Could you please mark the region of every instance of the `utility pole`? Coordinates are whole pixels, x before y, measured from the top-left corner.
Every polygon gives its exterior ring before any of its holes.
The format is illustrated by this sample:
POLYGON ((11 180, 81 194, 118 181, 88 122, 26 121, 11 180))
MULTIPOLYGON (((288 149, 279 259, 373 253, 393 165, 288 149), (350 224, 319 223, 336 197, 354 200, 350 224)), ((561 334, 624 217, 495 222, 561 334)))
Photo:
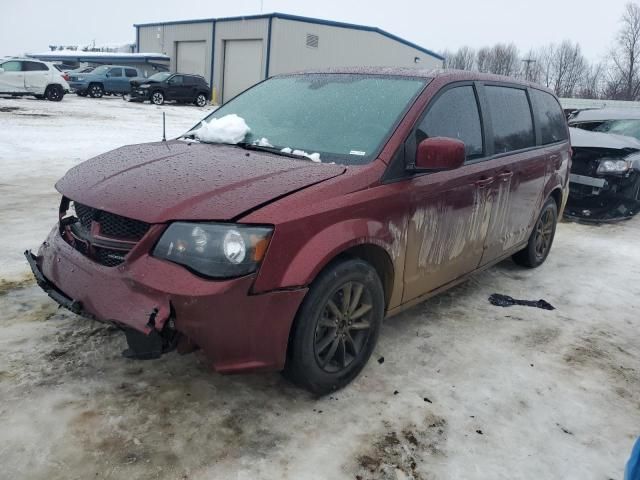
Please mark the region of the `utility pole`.
POLYGON ((530 76, 530 66, 532 63, 536 63, 535 59, 528 58, 526 59, 522 59, 522 62, 526 64, 525 69, 525 80, 527 81, 531 81, 530 76))

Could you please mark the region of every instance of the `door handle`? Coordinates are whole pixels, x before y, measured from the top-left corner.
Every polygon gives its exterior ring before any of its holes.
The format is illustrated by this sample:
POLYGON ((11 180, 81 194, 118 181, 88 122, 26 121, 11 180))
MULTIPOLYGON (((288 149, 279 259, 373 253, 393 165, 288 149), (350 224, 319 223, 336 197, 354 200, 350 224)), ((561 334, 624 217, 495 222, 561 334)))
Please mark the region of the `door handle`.
POLYGON ((506 182, 510 180, 513 176, 513 172, 512 171, 508 171, 502 173, 497 176, 499 181, 504 182, 506 182))
POLYGON ((475 183, 479 188, 483 188, 490 185, 494 182, 494 178, 492 177, 488 177, 490 178, 484 178, 477 181, 475 183))

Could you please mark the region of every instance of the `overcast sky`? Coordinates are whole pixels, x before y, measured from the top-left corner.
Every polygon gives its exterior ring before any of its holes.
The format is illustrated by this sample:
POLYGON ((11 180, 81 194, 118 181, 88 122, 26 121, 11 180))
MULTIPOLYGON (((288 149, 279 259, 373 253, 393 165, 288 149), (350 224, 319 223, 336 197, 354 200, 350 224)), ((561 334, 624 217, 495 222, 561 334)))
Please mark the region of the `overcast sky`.
MULTIPOLYGON (((499 42, 514 42, 522 51, 567 39, 580 42, 586 56, 592 61, 605 57, 615 36, 626 0, 538 0, 532 1, 502 0, 447 0, 443 1, 421 0, 263 0, 263 13, 280 12, 376 26, 432 50, 455 49, 463 45, 478 47, 499 42)), ((47 51, 49 44, 88 44, 95 40, 97 44, 135 42, 134 23, 258 14, 261 9, 261 0, 107 0, 103 2, 54 2, 50 0, 0 0, 0 56, 47 51)))

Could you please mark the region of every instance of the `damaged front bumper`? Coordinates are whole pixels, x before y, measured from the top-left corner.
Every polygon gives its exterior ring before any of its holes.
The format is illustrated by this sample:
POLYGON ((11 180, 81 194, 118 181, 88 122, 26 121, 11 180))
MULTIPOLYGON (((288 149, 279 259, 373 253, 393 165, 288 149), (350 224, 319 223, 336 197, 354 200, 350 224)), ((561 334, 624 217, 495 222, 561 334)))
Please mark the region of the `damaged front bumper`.
POLYGON ((564 216, 570 219, 586 222, 601 223, 621 221, 633 217, 640 209, 640 201, 638 201, 638 195, 640 191, 640 174, 634 170, 625 175, 609 175, 596 177, 572 173, 570 177, 570 192, 564 216))
POLYGON ((143 254, 114 268, 100 265, 73 248, 60 236, 59 227, 54 227, 36 256, 26 251, 26 256, 39 285, 56 302, 75 313, 98 320, 112 323, 130 332, 138 332, 149 339, 166 331, 167 326, 179 333, 183 344, 201 348, 215 370, 223 373, 283 369, 290 327, 307 289, 303 288, 256 294, 251 293, 255 275, 222 281, 216 281, 200 278, 178 265, 143 254))

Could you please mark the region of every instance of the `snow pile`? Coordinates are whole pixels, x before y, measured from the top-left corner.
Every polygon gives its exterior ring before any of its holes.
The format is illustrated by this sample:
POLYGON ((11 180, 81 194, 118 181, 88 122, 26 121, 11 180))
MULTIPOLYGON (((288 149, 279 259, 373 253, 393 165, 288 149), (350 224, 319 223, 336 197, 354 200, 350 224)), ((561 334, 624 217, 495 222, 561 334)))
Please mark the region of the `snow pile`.
POLYGON ((252 144, 254 145, 262 147, 273 147, 273 146, 269 141, 267 138, 263 137, 258 140, 257 140, 252 144))
POLYGON ((321 163, 320 154, 318 153, 314 153, 310 154, 302 150, 293 150, 288 147, 286 147, 281 150, 281 152, 291 154, 298 156, 305 157, 316 163, 321 163))
POLYGON ((202 122, 202 126, 195 132, 195 137, 199 140, 209 143, 217 143, 236 144, 243 141, 250 130, 244 119, 235 114, 230 114, 217 119, 214 118, 207 122, 202 122))

